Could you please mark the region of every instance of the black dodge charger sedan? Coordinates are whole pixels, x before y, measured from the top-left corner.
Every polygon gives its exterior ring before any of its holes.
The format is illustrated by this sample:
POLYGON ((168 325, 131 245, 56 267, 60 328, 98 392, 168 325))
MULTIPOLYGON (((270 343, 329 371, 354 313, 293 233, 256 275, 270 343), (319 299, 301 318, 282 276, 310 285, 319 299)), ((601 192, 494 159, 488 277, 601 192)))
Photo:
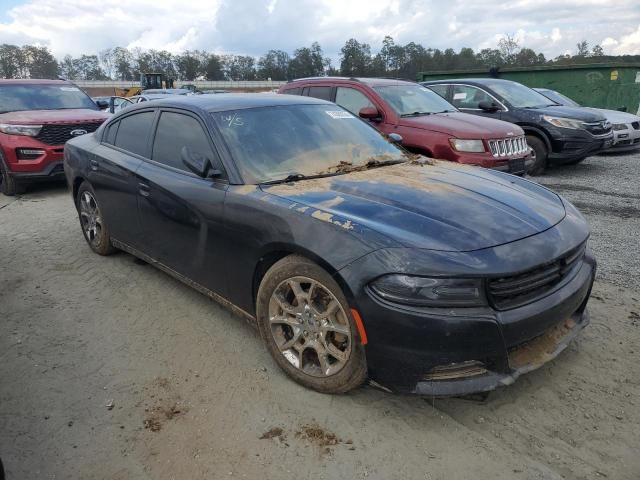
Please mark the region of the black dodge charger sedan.
POLYGON ((297 382, 322 392, 347 392, 367 380, 390 390, 432 395, 456 395, 495 389, 555 357, 588 322, 586 306, 597 266, 586 245, 590 230, 581 214, 567 201, 537 184, 503 173, 412 156, 341 107, 315 98, 284 95, 231 94, 222 96, 172 97, 131 107, 114 116, 94 133, 70 141, 65 149, 65 170, 86 242, 97 254, 106 255, 120 249, 147 261, 256 323, 268 350, 278 365, 297 382))

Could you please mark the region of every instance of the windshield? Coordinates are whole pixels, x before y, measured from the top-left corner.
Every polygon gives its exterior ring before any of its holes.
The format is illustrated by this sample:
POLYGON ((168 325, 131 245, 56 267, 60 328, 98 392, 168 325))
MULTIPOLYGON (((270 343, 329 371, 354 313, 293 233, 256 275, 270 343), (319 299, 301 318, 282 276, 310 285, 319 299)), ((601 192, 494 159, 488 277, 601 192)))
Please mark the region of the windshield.
POLYGON ((84 109, 99 110, 96 104, 83 92, 78 88, 70 84, 44 85, 30 84, 32 85, 4 85, 0 86, 0 113, 16 111, 43 110, 74 109, 84 109))
POLYGON ((373 88, 387 102, 398 115, 403 116, 449 112, 457 111, 456 108, 439 95, 429 89, 419 85, 407 84, 401 84, 373 88))
POLYGON ((555 103, 543 95, 521 84, 514 82, 498 82, 487 81, 486 86, 502 97, 514 107, 519 108, 540 108, 548 106, 555 105, 555 103))
POLYGON ((405 152, 388 141, 371 127, 339 106, 327 104, 323 105, 302 105, 267 107, 211 113, 246 183, 253 184, 282 180, 292 175, 302 175, 307 176, 336 173, 344 166, 363 167, 372 162, 390 162, 405 161, 409 159, 405 152))
POLYGON ((546 97, 560 105, 575 107, 580 107, 580 105, 576 102, 562 94, 556 91, 544 89, 538 92, 542 94, 546 97))

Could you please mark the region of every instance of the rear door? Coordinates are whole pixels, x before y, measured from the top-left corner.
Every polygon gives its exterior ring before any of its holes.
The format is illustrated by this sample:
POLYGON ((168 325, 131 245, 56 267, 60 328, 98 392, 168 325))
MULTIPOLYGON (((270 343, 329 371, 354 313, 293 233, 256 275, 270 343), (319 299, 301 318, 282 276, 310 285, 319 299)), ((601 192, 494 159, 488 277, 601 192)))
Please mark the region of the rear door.
POLYGON ((155 114, 154 110, 143 110, 121 117, 116 121, 107 125, 101 142, 92 154, 88 179, 96 193, 97 199, 101 206, 101 212, 114 238, 133 246, 139 247, 139 227, 137 213, 137 181, 135 173, 148 154, 151 129, 154 123, 155 114))
POLYGON ((224 175, 217 179, 203 178, 191 172, 182 162, 182 150, 186 148, 209 159, 216 169, 224 171, 205 124, 198 116, 190 112, 177 109, 163 109, 159 113, 154 130, 149 160, 143 162, 138 171, 138 211, 141 227, 141 239, 145 246, 145 251, 153 258, 175 271, 220 294, 224 294, 221 268, 223 255, 223 210, 228 183, 224 175))

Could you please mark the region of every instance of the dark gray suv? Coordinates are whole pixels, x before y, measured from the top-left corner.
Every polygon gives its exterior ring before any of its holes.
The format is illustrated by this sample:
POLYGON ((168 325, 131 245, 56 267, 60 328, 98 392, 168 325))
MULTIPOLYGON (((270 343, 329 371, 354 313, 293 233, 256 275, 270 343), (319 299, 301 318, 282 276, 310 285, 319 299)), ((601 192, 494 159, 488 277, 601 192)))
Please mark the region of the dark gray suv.
POLYGON ((423 86, 427 87, 439 94, 463 112, 503 120, 519 125, 525 132, 528 144, 534 151, 535 159, 528 172, 533 175, 541 174, 549 163, 564 164, 577 164, 587 157, 611 146, 613 139, 612 126, 601 113, 581 108, 562 106, 530 88, 513 81, 489 78, 442 80, 422 82, 423 86))

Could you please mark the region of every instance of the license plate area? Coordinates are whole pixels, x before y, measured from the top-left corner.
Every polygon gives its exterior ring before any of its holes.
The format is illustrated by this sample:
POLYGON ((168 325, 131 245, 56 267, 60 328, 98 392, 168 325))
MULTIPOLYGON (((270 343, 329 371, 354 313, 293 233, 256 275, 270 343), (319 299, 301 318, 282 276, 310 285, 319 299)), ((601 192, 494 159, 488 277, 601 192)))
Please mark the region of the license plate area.
POLYGON ((523 158, 519 158, 521 159, 517 159, 509 160, 509 172, 515 174, 521 174, 525 173, 525 159, 523 158))

